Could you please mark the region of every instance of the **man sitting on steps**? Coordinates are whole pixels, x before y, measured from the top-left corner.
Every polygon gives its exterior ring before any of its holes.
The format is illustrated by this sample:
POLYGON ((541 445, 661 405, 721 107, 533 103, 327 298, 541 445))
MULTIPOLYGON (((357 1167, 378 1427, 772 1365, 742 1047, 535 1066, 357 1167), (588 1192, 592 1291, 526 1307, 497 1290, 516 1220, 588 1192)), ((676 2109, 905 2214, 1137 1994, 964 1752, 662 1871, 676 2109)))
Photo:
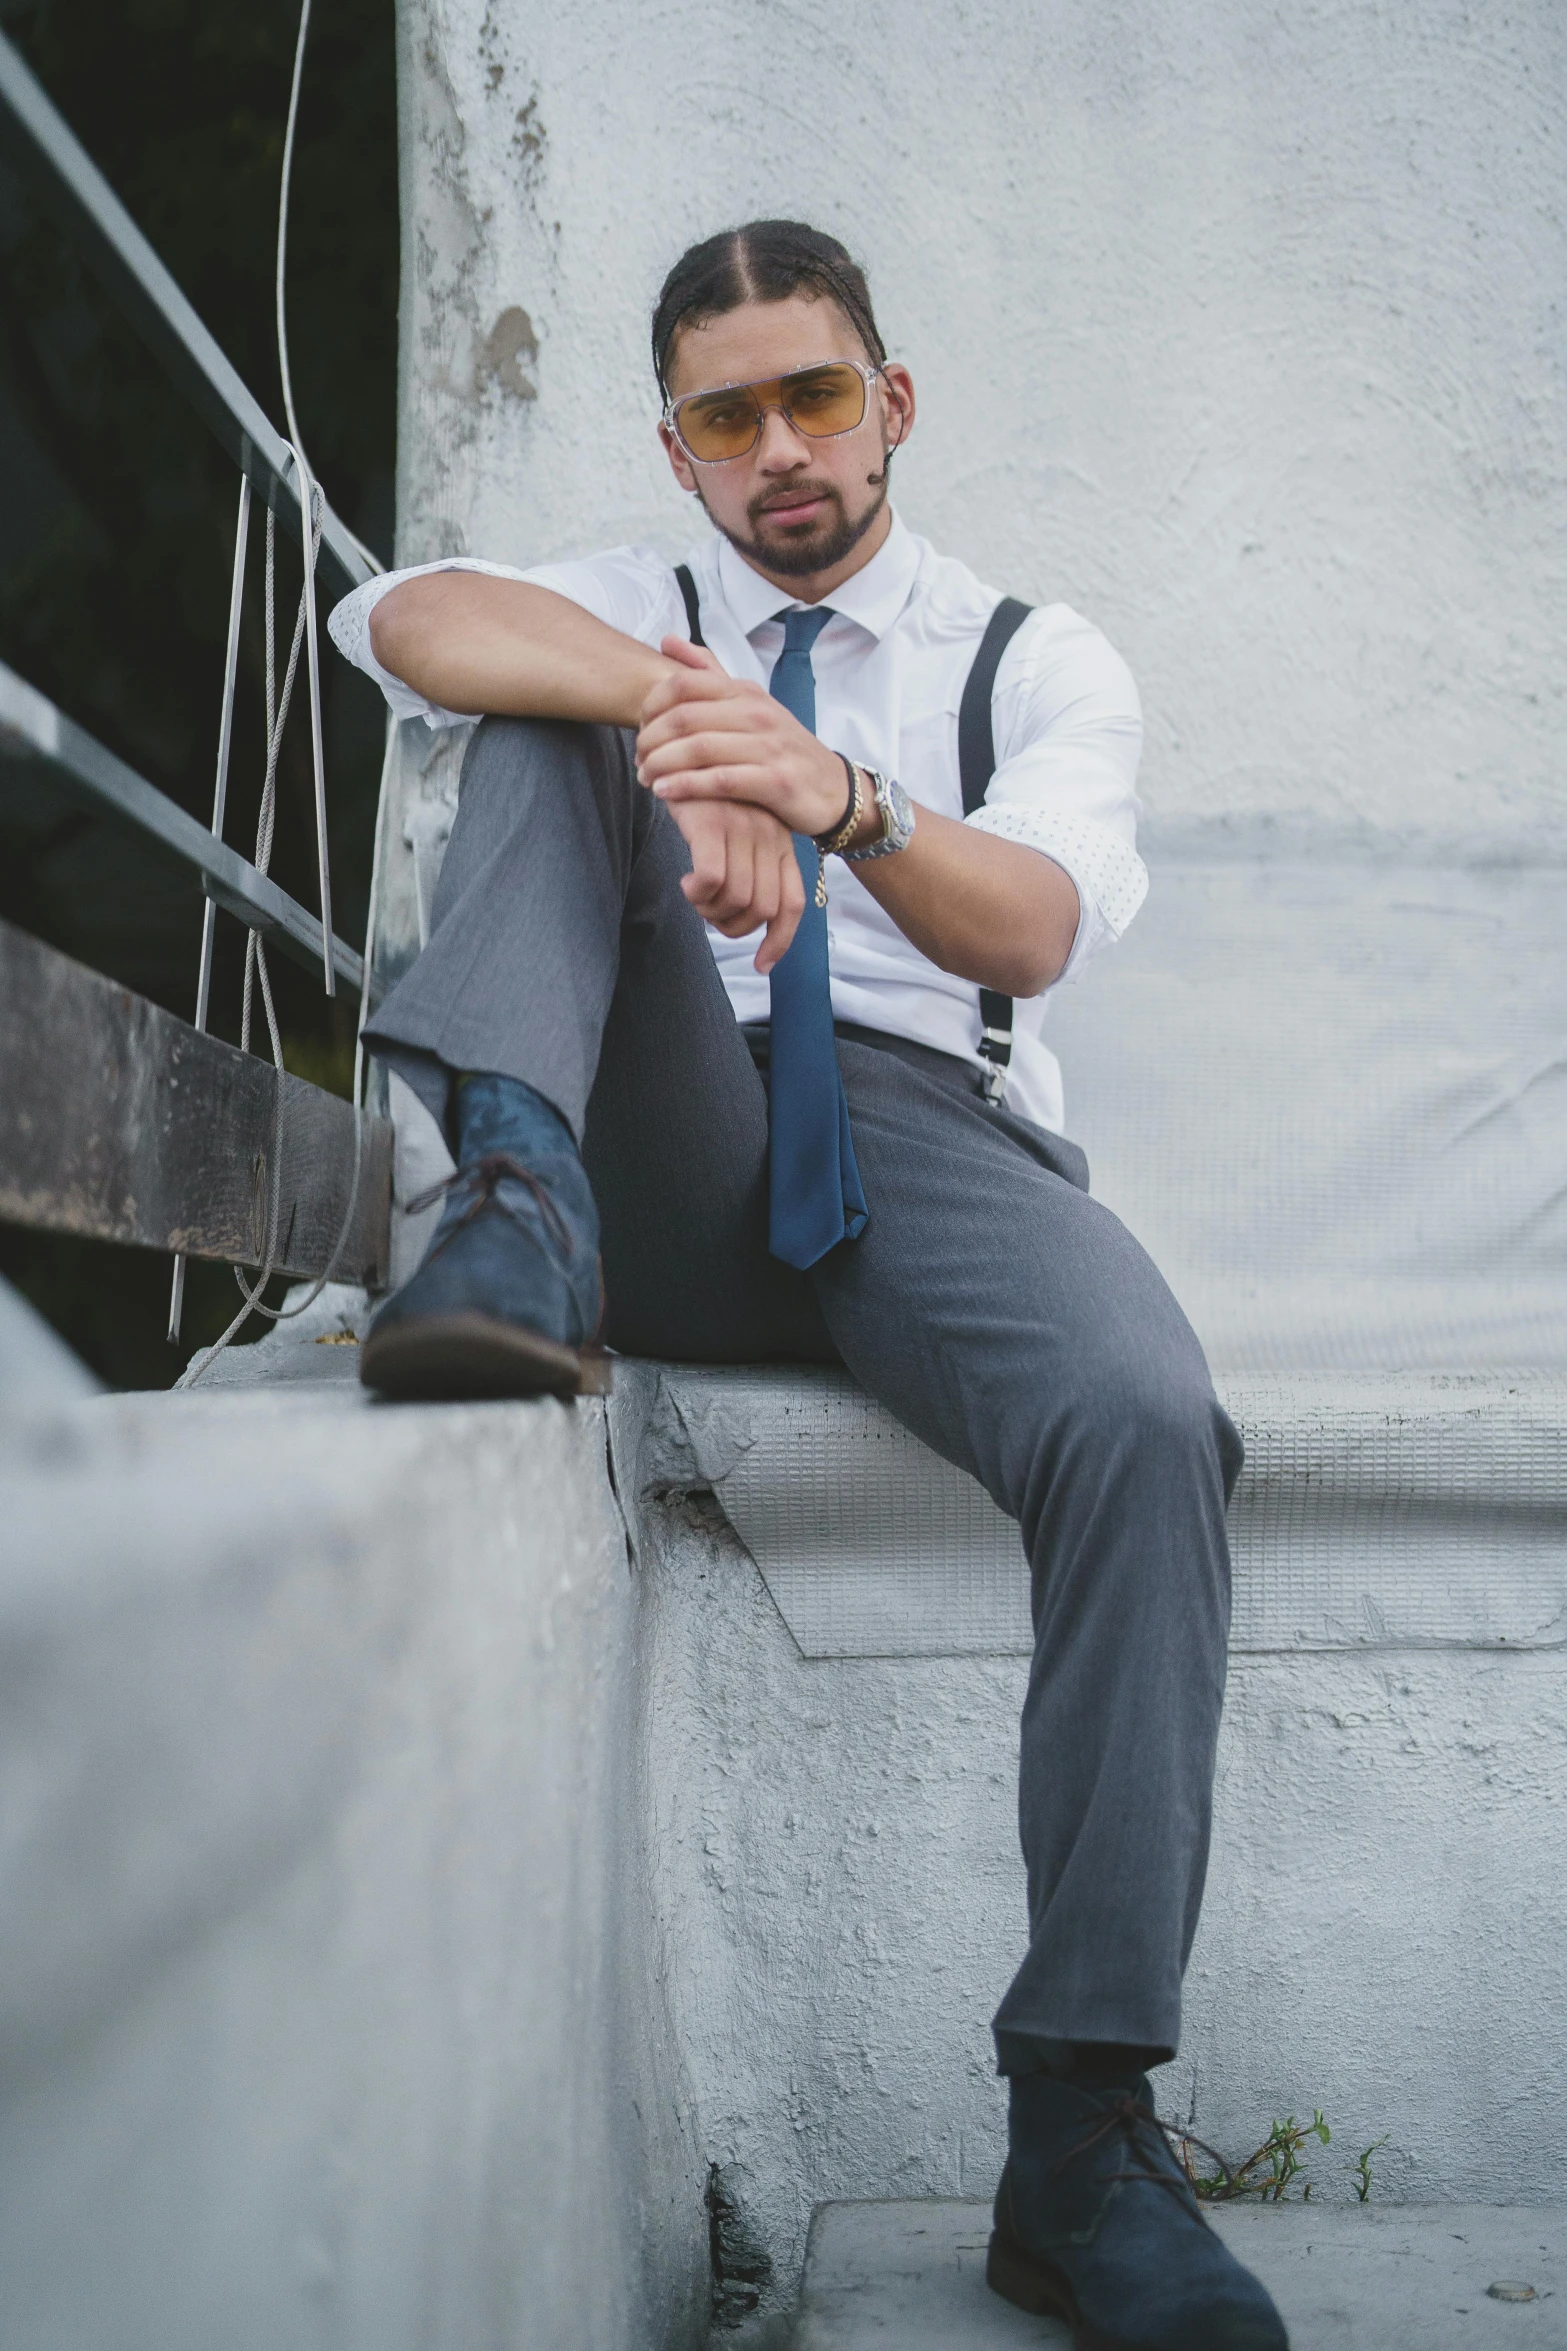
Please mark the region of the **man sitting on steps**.
POLYGON ((1022 1722, 1020 1808, 1031 1940, 993 2026, 1011 2114, 988 2277, 1011 2302, 1073 2319, 1081 2343, 1146 2351, 1278 2351, 1286 2336, 1269 2298, 1206 2226, 1152 2108, 1146 2070, 1171 2058, 1206 1863, 1230 1599, 1224 1511, 1241 1455, 1194 1336, 1152 1262, 1088 1190, 1084 1155, 1063 1137, 1058 1075, 1040 1036, 1045 993, 1127 925, 1146 885, 1133 845, 1140 722, 1132 680, 1102 636, 1062 604, 1025 614, 904 529, 888 502, 888 470, 916 415, 909 371, 887 359, 864 278, 839 243, 796 222, 759 222, 697 245, 670 272, 652 326, 665 452, 716 531, 681 568, 637 547, 521 573, 482 563, 431 565, 371 582, 333 613, 333 636, 404 715, 478 715, 426 947, 367 1035, 441 1121, 458 1168, 424 1263, 375 1318, 362 1358, 366 1383, 397 1398, 570 1393, 600 1382, 596 1345, 683 1362, 838 1361, 923 1441, 973 1474, 1023 1531, 1037 1640, 1022 1722))

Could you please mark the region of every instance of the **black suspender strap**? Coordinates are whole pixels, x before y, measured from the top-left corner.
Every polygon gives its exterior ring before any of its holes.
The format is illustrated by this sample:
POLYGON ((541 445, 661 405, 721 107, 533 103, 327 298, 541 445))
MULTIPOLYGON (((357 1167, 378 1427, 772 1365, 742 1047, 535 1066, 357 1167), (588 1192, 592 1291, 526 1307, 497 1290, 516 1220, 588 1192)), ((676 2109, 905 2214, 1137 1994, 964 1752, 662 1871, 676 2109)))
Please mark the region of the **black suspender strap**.
MULTIPOLYGON (((1002 599, 993 612, 973 662, 961 698, 958 723, 958 752, 964 817, 982 806, 996 766, 992 711, 993 689, 1001 656, 1032 608, 1009 596, 1002 599)), ((978 1050, 988 1065, 984 1082, 985 1099, 994 1103, 1003 1102, 1012 1047, 1013 999, 996 991, 982 988, 980 994, 982 1032, 978 1050)))
POLYGON ((692 572, 688 566, 682 564, 675 567, 675 576, 683 597, 688 621, 689 636, 692 644, 699 647, 705 646, 705 640, 701 631, 699 600, 692 572))

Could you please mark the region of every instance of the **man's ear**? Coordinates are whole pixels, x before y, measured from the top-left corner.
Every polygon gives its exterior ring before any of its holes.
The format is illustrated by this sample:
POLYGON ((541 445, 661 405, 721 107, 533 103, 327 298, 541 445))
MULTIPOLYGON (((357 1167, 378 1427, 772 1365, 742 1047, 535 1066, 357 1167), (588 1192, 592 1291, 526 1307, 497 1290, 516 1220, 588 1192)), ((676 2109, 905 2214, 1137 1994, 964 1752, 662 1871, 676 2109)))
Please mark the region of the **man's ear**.
POLYGON ((889 361, 880 370, 880 387, 885 409, 889 451, 901 447, 912 431, 915 417, 915 395, 911 374, 901 362, 889 361))
POLYGON ((690 462, 670 428, 661 421, 656 429, 676 479, 683 490, 692 495, 697 494, 697 484, 690 462))

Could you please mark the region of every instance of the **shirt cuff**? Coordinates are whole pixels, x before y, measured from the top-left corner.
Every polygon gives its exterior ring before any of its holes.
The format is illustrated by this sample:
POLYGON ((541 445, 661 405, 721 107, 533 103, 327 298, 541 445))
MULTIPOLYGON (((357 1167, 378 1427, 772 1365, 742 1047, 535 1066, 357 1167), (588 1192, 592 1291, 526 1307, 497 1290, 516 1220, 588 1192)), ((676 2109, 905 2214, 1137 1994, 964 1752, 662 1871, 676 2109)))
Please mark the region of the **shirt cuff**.
POLYGON ((1070 980, 1098 949, 1120 938, 1142 905, 1148 889, 1148 872, 1141 858, 1116 831, 1093 820, 1022 807, 1014 803, 985 804, 964 820, 973 827, 1031 848, 1050 858, 1070 876, 1079 894, 1080 918, 1072 949, 1053 986, 1070 980))

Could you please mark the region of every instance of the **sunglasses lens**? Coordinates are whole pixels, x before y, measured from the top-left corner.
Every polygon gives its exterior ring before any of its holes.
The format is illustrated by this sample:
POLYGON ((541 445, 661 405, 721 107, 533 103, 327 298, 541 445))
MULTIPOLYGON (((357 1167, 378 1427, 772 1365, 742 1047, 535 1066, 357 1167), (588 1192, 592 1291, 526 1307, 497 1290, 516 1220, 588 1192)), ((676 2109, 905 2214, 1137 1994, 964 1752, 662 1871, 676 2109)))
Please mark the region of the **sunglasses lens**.
POLYGON ((704 462, 717 462, 746 453, 756 441, 760 421, 758 405, 748 387, 738 387, 690 398, 677 406, 675 420, 680 438, 691 455, 704 462))
POLYGON ((745 454, 756 445, 764 412, 778 406, 797 430, 811 437, 830 437, 853 430, 863 421, 866 408, 866 382, 856 367, 843 363, 829 363, 768 382, 736 386, 690 396, 675 405, 674 420, 679 437, 690 455, 702 462, 719 462, 745 454))
POLYGON ((854 367, 836 363, 783 379, 781 403, 793 426, 810 437, 829 437, 854 429, 864 418, 866 394, 865 380, 854 367))

